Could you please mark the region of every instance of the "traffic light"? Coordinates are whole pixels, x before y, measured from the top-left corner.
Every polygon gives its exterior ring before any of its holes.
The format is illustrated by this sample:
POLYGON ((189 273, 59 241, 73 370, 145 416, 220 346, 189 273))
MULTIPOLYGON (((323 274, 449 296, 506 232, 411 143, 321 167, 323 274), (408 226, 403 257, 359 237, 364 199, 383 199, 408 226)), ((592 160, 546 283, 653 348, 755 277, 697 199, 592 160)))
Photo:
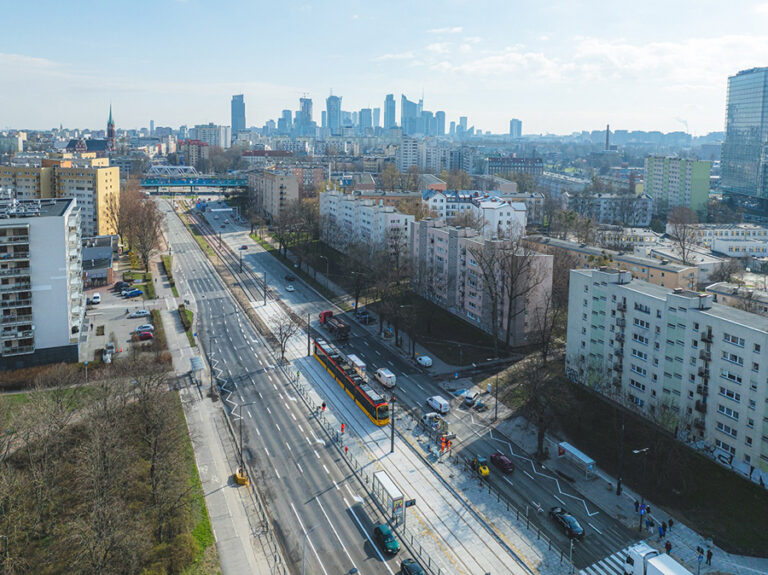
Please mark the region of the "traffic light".
POLYGON ((341 423, 341 434, 344 434, 345 432, 345 424, 343 423, 341 423))

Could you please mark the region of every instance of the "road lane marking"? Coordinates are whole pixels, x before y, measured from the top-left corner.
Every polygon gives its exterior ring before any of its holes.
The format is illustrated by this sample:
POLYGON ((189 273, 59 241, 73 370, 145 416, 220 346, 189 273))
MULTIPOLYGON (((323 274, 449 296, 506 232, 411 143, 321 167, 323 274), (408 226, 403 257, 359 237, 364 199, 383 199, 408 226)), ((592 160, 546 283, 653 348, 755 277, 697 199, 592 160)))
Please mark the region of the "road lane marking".
POLYGON ((293 503, 290 503, 291 507, 295 515, 303 533, 306 536, 310 546, 314 553, 318 562, 319 563, 324 574, 329 575, 319 557, 315 547, 310 537, 307 536, 307 532, 299 516, 293 503))
POLYGON ((565 502, 556 495, 554 495, 555 499, 556 499, 564 506, 566 505, 565 502))
POLYGON ((261 393, 262 392, 258 392, 259 398, 262 399, 263 399, 263 397, 261 393))
POLYGON ((269 407, 266 407, 267 412, 271 415, 271 411, 269 407))
POLYGON ((304 433, 303 427, 302 427, 299 423, 298 428, 300 431, 300 432, 304 433))
POLYGON ((326 465, 324 464, 323 463, 323 467, 326 473, 330 475, 330 473, 326 465))
POLYGON ((276 429, 279 431, 277 432, 281 432, 281 430, 279 424, 275 423, 276 429))
POLYGON ((306 435, 305 438, 307 442, 310 446, 312 446, 312 442, 310 440, 306 435))
POLYGON ((315 450, 313 450, 315 455, 316 455, 316 458, 320 459, 320 457, 317 451, 315 450))
POLYGON ((296 463, 299 470, 302 475, 303 473, 303 469, 299 463, 298 462, 296 463))
POLYGON ((290 414, 294 421, 297 421, 297 419, 293 413, 290 414))
POLYGON ((356 513, 352 507, 344 497, 344 501, 348 509, 352 514, 361 530, 365 535, 372 547, 376 552, 380 559, 391 575, 394 575, 394 573, 381 553, 378 547, 371 539, 369 535, 367 530, 360 521, 356 513))
POLYGON ((335 487, 336 490, 340 490, 340 488, 336 482, 334 480, 333 483, 335 487))
POLYGON ((417 387, 423 391, 426 391, 424 387, 418 383, 416 383, 417 387))
POLYGON ((268 457, 271 457, 270 453, 267 447, 265 445, 265 449, 264 447, 266 453, 268 457))
POLYGON ((287 403, 284 402, 284 406, 287 412, 288 410, 289 412, 289 408, 287 404, 287 403))
POLYGON ((381 354, 378 350, 374 350, 377 355, 381 356, 381 354))
POLYGON ((598 534, 602 535, 602 532, 595 527, 594 525, 589 522, 588 521, 588 525, 594 529, 598 534))
POLYGON ((354 499, 356 496, 349 486, 349 484, 345 484, 345 487, 349 493, 352 498, 354 499))
POLYGON ((250 410, 247 410, 247 415, 248 413, 249 418, 252 418, 252 414, 251 414, 250 410))
POLYGON ((276 467, 273 466, 273 470, 274 470, 276 475, 278 479, 281 479, 281 477, 276 467))
POLYGON ((328 516, 318 498, 316 501, 322 512, 332 529, 334 534, 336 537, 354 569, 357 573, 357 568, 346 547, 342 541, 340 537, 333 524, 328 516))
POLYGON ((534 480, 535 481, 533 476, 525 470, 523 470, 523 473, 532 480, 534 480))
POLYGON ((256 431, 259 436, 261 436, 261 434, 258 428, 259 427, 256 427, 256 431))
POLYGON ((287 442, 285 442, 286 445, 289 451, 292 451, 292 449, 289 443, 287 442))

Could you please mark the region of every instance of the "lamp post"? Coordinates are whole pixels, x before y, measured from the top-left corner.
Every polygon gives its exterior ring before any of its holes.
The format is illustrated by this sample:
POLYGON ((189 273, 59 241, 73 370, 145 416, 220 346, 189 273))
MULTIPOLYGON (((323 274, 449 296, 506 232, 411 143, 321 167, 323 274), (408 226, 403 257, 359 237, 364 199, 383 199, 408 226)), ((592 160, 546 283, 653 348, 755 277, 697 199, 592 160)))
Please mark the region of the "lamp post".
MULTIPOLYGON (((632 451, 633 455, 643 455, 643 466, 642 483, 644 488, 646 474, 647 468, 647 455, 650 449, 651 448, 646 447, 641 449, 632 451)), ((643 513, 641 511, 639 522, 638 531, 642 530, 643 513)), ((641 492, 641 507, 644 503, 644 496, 641 492)))
POLYGON ((240 249, 238 250, 239 258, 239 270, 241 274, 243 270, 242 265, 242 249, 240 249))
POLYGON ((304 534, 302 546, 302 575, 305 575, 305 554, 306 542, 310 533, 320 525, 315 525, 307 531, 304 534))
POLYGON ((497 421, 498 417, 498 371, 495 378, 495 395, 494 416, 494 421, 497 421))
POLYGON ((394 453, 395 429, 395 419, 394 414, 395 416, 394 410, 396 399, 395 395, 392 393, 390 403, 390 410, 391 434, 391 449, 390 453, 394 453))
POLYGON ((326 272, 325 276, 326 280, 326 288, 329 289, 329 261, 327 257, 319 254, 319 258, 324 259, 326 263, 326 272))
POLYGON ((623 446, 625 426, 624 419, 624 415, 622 411, 622 420, 619 439, 619 443, 618 472, 616 494, 618 496, 620 496, 622 492, 622 483, 623 461, 623 446))

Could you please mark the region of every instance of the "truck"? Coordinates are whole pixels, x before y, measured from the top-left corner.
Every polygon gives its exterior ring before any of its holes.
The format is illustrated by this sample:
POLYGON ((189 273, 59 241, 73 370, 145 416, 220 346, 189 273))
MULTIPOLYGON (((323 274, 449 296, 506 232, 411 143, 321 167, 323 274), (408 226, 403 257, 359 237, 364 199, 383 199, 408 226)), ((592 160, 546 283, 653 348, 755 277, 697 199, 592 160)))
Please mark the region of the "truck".
POLYGON ((645 543, 639 543, 628 549, 624 564, 624 571, 625 575, 692 575, 692 573, 667 554, 662 554, 645 543))
POLYGON ((350 326, 339 318, 334 316, 332 310, 326 310, 319 313, 319 322, 338 340, 348 340, 351 330, 350 326))

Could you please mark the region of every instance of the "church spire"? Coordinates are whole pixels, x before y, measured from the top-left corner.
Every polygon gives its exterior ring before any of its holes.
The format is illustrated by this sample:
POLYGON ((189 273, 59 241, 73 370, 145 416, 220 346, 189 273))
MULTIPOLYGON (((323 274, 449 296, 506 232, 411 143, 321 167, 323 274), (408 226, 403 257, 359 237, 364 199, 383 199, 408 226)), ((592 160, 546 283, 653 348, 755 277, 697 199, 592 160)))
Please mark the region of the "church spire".
POLYGON ((110 103, 108 126, 114 126, 114 123, 112 113, 112 107, 110 103))

